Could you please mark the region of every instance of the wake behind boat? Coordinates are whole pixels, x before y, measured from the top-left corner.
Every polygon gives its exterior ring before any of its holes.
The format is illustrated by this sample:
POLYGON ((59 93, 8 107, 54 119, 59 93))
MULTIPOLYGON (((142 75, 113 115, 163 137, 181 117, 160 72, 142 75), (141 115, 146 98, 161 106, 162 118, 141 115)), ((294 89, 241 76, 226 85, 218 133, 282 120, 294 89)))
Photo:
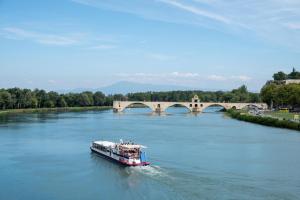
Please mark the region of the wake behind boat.
POLYGON ((141 151, 142 148, 146 148, 144 146, 130 142, 124 142, 120 139, 120 143, 116 143, 108 141, 94 141, 91 145, 90 147, 91 151, 116 161, 124 165, 129 166, 145 166, 150 164, 150 163, 146 161, 146 157, 145 152, 141 151))

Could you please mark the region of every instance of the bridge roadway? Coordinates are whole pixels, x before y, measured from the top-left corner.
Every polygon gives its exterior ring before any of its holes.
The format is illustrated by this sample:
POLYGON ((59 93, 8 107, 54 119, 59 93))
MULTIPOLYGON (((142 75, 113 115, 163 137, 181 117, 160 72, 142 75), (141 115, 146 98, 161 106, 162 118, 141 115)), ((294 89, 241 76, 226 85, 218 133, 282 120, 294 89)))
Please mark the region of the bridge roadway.
POLYGON ((154 112, 165 112, 166 109, 172 106, 177 105, 183 106, 190 110, 192 112, 201 112, 206 108, 210 106, 221 106, 225 108, 226 109, 232 109, 230 108, 238 109, 242 109, 248 106, 256 107, 262 109, 267 109, 267 104, 263 103, 235 103, 213 102, 200 102, 197 96, 196 95, 192 100, 191 102, 161 102, 139 101, 114 101, 113 104, 113 108, 114 112, 121 112, 126 108, 133 104, 140 104, 144 105, 148 107, 154 112))

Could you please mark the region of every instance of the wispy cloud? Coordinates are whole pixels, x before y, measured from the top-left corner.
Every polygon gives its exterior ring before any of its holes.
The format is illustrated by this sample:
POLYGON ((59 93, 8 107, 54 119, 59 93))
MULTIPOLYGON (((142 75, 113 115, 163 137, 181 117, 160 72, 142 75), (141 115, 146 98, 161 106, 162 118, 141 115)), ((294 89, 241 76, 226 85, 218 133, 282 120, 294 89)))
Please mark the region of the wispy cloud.
POLYGON ((206 78, 209 80, 216 81, 239 81, 246 82, 252 79, 251 77, 243 75, 235 75, 231 76, 215 75, 210 75, 206 78))
POLYGON ((24 29, 13 27, 6 27, 2 29, 2 35, 7 38, 9 39, 24 40, 32 40, 38 43, 50 45, 72 45, 76 44, 80 42, 82 38, 80 35, 68 35, 49 34, 32 31, 29 31, 24 29))
POLYGON ((57 84, 57 81, 52 79, 51 79, 47 81, 49 82, 47 83, 52 84, 57 84))
POLYGON ((209 80, 216 81, 223 81, 227 80, 227 78, 223 76, 219 75, 210 75, 206 78, 209 80))
POLYGON ((118 0, 105 1, 99 0, 71 0, 74 2, 82 4, 120 12, 124 12, 134 14, 143 18, 181 24, 179 23, 198 25, 207 28, 229 33, 242 35, 249 34, 253 36, 269 42, 281 45, 298 48, 300 45, 300 36, 299 32, 300 26, 300 0, 251 0, 247 1, 241 0, 227 1, 229 0, 163 0, 141 1, 136 1, 130 0, 126 1, 118 0))
POLYGON ((170 73, 171 76, 185 78, 189 78, 200 77, 199 73, 185 72, 187 73, 177 72, 174 72, 170 73))
POLYGON ((208 18, 214 20, 224 23, 229 23, 231 22, 228 18, 215 13, 211 12, 201 9, 198 7, 193 6, 181 3, 177 1, 171 0, 159 0, 159 1, 164 3, 175 7, 180 9, 194 14, 200 16, 208 18))
POLYGON ((111 36, 104 36, 79 32, 64 33, 54 34, 48 32, 50 31, 39 31, 31 30, 23 28, 15 27, 5 27, 0 30, 0 36, 7 39, 16 40, 26 40, 30 41, 44 45, 61 46, 72 46, 76 45, 82 47, 84 49, 97 50, 101 50, 114 49, 118 47, 118 41, 111 36))

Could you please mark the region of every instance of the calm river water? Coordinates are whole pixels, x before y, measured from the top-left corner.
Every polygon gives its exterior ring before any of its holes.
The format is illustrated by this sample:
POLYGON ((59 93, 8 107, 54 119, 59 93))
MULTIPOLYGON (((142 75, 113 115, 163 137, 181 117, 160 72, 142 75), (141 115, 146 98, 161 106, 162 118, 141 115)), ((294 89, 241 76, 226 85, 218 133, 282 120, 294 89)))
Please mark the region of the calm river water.
POLYGON ((210 112, 213 108, 209 109, 207 113, 197 115, 187 114, 183 108, 168 108, 168 115, 152 115, 148 109, 139 108, 127 110, 122 114, 117 114, 110 111, 38 114, 25 114, 0 118, 0 200, 97 200, 120 199, 124 200, 143 199, 260 199, 300 199, 300 132, 261 126, 228 118, 221 113, 210 112), (145 167, 123 167, 90 153, 89 143, 96 139, 117 141, 121 138, 132 140, 147 146, 147 156, 152 165, 145 167))

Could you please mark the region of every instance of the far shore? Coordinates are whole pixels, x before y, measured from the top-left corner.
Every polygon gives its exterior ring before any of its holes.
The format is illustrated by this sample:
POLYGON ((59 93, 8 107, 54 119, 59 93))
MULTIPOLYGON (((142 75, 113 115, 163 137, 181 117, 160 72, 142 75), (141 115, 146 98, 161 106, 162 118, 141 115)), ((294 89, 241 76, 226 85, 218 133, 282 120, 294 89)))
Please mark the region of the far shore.
POLYGON ((56 112, 70 112, 89 111, 94 111, 107 110, 112 108, 112 106, 87 106, 83 107, 66 107, 48 108, 32 108, 16 109, 12 109, 0 110, 0 115, 10 114, 29 113, 37 113, 56 112))

